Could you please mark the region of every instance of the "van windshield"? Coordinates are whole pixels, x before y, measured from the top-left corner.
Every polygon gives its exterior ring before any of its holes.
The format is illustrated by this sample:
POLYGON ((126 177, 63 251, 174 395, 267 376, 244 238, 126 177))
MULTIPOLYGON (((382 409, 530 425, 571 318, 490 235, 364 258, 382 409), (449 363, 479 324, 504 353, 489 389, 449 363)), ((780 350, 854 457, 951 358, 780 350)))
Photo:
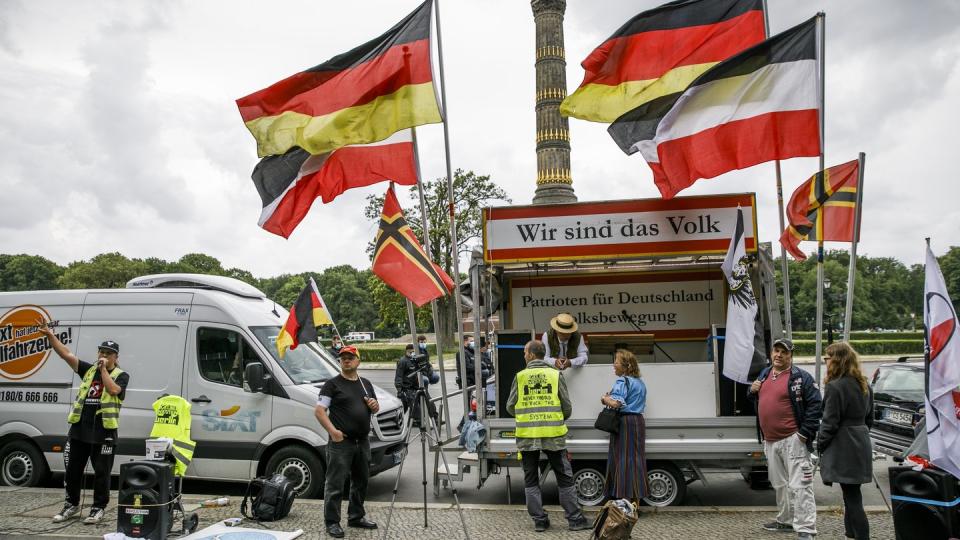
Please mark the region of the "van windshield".
POLYGON ((282 327, 276 326, 251 327, 251 330, 259 341, 270 353, 289 376, 295 384, 303 384, 323 382, 337 375, 338 371, 313 348, 303 345, 299 346, 295 349, 288 349, 281 361, 277 352, 275 342, 282 327))

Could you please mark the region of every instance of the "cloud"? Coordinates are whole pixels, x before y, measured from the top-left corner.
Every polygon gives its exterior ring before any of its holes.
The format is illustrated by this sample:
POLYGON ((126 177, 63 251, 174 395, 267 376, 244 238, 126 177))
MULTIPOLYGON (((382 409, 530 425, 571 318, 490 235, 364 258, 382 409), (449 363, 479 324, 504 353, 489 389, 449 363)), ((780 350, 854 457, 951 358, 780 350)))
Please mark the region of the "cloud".
MULTIPOLYGON (((392 0, 365 0, 364 5, 288 0, 282 10, 266 10, 255 0, 156 3, 145 0, 120 2, 0 2, 0 167, 0 228, 6 252, 36 253, 62 263, 116 250, 132 257, 159 257, 174 261, 189 252, 209 253, 227 266, 245 268, 260 276, 319 269, 337 264, 369 265, 364 249, 377 227, 360 216, 366 193, 382 193, 383 185, 348 193, 329 205, 317 204, 289 241, 269 234, 255 226, 261 204, 249 178, 257 159, 254 141, 241 122, 233 100, 342 52, 385 31, 410 9, 392 0)), ((827 10, 827 165, 868 153, 862 253, 920 263, 922 235, 934 235, 934 246, 945 251, 960 222, 955 205, 960 190, 951 179, 954 138, 950 119, 959 117, 960 4, 947 0, 913 3, 884 0, 871 1, 778 0, 771 5, 771 26, 776 33, 804 20, 820 9, 827 10)), ((529 204, 535 191, 534 23, 529 1, 489 0, 483 3, 447 2, 441 3, 452 166, 490 175, 519 204, 529 204)), ((638 157, 626 157, 611 141, 602 124, 571 120, 573 183, 580 201, 658 197, 647 165, 638 157)), ((582 79, 581 59, 629 18, 662 2, 595 2, 569 1, 565 21, 568 90, 574 89, 582 79)), ((756 191, 761 240, 774 241, 779 237, 772 163, 698 182, 683 195, 756 191)), ((430 180, 447 174, 442 126, 418 128, 422 176, 430 180)), ((783 162, 785 196, 817 169, 817 159, 796 159, 783 162)))

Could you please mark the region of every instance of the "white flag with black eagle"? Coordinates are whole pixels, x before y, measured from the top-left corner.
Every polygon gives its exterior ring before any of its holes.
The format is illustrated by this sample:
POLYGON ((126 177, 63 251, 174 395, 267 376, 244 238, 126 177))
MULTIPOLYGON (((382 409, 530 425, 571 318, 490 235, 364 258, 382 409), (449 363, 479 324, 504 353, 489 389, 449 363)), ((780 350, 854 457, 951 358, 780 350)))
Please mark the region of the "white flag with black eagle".
POLYGON ((928 245, 926 256, 924 302, 924 323, 928 351, 926 369, 928 380, 926 387, 926 425, 930 462, 960 479, 960 322, 948 292, 944 278, 936 258, 928 245))
POLYGON ((762 329, 759 322, 757 302, 753 292, 748 267, 748 255, 746 249, 743 212, 739 206, 737 212, 737 224, 727 253, 721 267, 729 288, 723 358, 723 375, 728 378, 747 385, 763 365, 764 359, 762 340, 762 329))

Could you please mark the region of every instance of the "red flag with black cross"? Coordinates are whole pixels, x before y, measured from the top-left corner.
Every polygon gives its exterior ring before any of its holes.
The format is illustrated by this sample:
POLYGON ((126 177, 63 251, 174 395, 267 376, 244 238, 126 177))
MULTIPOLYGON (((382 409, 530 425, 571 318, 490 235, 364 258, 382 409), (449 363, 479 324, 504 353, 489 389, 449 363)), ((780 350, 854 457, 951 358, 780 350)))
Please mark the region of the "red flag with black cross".
POLYGON ((854 242, 854 226, 857 214, 856 210, 859 170, 859 160, 854 160, 818 172, 795 190, 786 209, 789 225, 783 233, 780 240, 785 249, 798 260, 805 260, 806 256, 799 247, 799 241, 827 241, 854 242))
POLYGON ((450 293, 454 287, 452 279, 437 265, 430 260, 406 220, 391 183, 386 193, 380 224, 375 243, 372 271, 389 286, 418 306, 450 293))
POLYGON ((316 342, 318 337, 316 327, 333 323, 330 313, 323 301, 315 282, 312 276, 290 310, 289 315, 276 340, 276 347, 280 358, 284 358, 287 348, 294 349, 301 343, 316 342))

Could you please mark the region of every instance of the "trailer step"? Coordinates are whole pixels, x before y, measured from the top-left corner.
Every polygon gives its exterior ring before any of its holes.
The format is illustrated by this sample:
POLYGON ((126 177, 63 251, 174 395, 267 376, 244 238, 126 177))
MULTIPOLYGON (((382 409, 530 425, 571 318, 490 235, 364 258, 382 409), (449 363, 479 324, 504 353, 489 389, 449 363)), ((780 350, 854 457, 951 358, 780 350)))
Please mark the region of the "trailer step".
MULTIPOLYGON (((457 458, 457 464, 449 463, 449 476, 451 481, 459 482, 463 480, 464 473, 470 472, 472 465, 479 465, 479 458, 477 453, 463 452, 457 458)), ((437 468, 437 473, 441 482, 444 487, 449 487, 447 484, 447 474, 448 470, 446 465, 441 462, 437 468)))

